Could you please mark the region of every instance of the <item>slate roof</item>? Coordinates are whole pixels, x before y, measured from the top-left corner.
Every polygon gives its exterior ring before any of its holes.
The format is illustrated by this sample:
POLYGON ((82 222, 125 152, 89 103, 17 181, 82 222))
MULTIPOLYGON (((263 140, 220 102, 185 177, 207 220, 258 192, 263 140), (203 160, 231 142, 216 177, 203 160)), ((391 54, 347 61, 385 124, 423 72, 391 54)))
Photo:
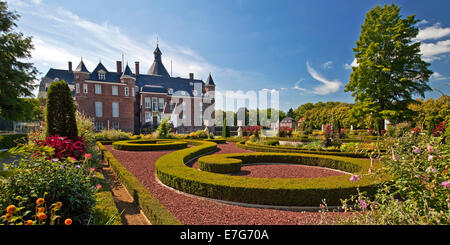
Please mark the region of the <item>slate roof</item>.
POLYGON ((296 122, 293 118, 289 117, 284 118, 281 122, 283 123, 287 123, 296 122))
MULTIPOLYGON (((141 74, 137 75, 133 74, 128 64, 122 74, 115 72, 109 72, 104 65, 100 62, 89 76, 89 80, 101 82, 116 83, 121 83, 120 79, 122 75, 126 75, 136 78, 135 84, 138 88, 138 91, 149 92, 168 93, 169 89, 173 89, 174 93, 178 91, 185 91, 192 96, 196 82, 201 84, 202 93, 205 91, 205 83, 201 80, 176 77, 170 77, 163 65, 161 61, 161 52, 157 46, 154 52, 155 56, 155 60, 149 71, 150 74, 141 74), (105 71, 105 80, 99 80, 98 73, 101 69, 105 71)), ((74 73, 67 70, 55 69, 51 68, 44 77, 53 80, 57 78, 64 80, 70 84, 74 85, 74 73)), ((75 71, 80 71, 89 72, 83 62, 82 60, 75 71)), ((210 74, 207 81, 211 85, 215 85, 210 74)))
POLYGON ((211 75, 210 73, 207 79, 206 84, 206 85, 211 86, 215 85, 215 84, 211 76, 211 75))
POLYGON ((86 67, 83 61, 81 59, 81 61, 77 67, 74 71, 81 72, 85 72, 89 73, 89 72, 86 67))

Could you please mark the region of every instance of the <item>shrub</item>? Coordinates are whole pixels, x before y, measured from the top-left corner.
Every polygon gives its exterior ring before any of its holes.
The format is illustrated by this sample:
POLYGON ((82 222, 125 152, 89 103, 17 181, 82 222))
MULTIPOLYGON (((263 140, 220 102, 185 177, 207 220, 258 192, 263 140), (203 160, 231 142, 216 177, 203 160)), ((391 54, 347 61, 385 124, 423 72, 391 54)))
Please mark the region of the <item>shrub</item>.
POLYGON ((195 132, 198 138, 205 139, 203 138, 208 138, 208 134, 203 130, 199 130, 195 132))
POLYGON ((279 141, 277 140, 265 140, 264 143, 264 145, 274 146, 279 145, 279 141))
POLYGON ((22 144, 27 142, 28 136, 25 134, 9 134, 5 135, 0 135, 0 149, 8 149, 13 148, 19 144, 22 144))
POLYGON ((78 131, 77 127, 75 114, 76 108, 68 83, 63 80, 55 82, 51 83, 47 93, 46 118, 46 136, 57 135, 67 137, 70 139, 75 139, 78 135, 78 131))
POLYGON ((415 225, 424 224, 433 225, 450 223, 450 214, 449 210, 450 202, 450 188, 448 175, 450 146, 442 141, 442 137, 416 136, 410 133, 399 138, 387 139, 390 146, 388 153, 382 160, 385 166, 378 176, 387 175, 392 176, 392 181, 386 183, 379 188, 374 198, 367 197, 366 193, 361 192, 343 202, 344 208, 355 208, 363 211, 339 222, 345 224, 392 225, 415 225))
POLYGON ((57 159, 48 160, 45 148, 34 146, 24 146, 15 150, 11 153, 16 154, 28 152, 41 152, 33 157, 23 157, 20 161, 17 166, 12 164, 7 166, 9 171, 13 173, 5 182, 0 182, 0 210, 4 210, 6 206, 11 204, 17 196, 21 196, 24 200, 23 207, 28 210, 34 210, 35 206, 35 201, 46 193, 50 193, 46 196, 46 201, 52 203, 61 202, 65 208, 61 210, 61 217, 71 217, 74 223, 79 224, 86 224, 91 217, 91 212, 92 208, 95 204, 95 187, 91 182, 86 170, 82 166, 76 165, 68 159, 61 161, 57 159))
POLYGON ((126 140, 130 139, 132 135, 131 133, 127 133, 120 130, 112 129, 108 129, 110 130, 103 130, 100 132, 95 134, 95 139, 101 141, 115 141, 126 140))
POLYGON ((279 129, 278 136, 281 137, 291 137, 292 135, 293 128, 292 130, 292 128, 284 127, 280 127, 279 129))
POLYGON ((167 118, 161 122, 156 131, 157 133, 157 138, 162 138, 160 139, 168 138, 170 130, 169 118, 167 118))
POLYGON ((68 139, 67 137, 49 136, 45 140, 37 141, 33 142, 40 146, 48 146, 53 148, 54 150, 53 154, 50 157, 59 159, 73 157, 79 160, 83 158, 85 153, 87 149, 86 145, 81 138, 76 137, 75 140, 68 139))
POLYGON ((188 136, 188 138, 193 139, 197 139, 198 137, 197 133, 193 132, 191 132, 188 136))

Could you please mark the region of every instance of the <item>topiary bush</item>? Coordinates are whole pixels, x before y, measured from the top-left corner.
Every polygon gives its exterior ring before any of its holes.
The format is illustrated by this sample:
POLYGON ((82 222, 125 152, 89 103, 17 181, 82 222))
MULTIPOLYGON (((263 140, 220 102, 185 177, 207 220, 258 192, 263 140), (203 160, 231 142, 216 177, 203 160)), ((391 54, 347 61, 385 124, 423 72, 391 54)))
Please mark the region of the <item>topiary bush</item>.
POLYGON ((78 131, 77 127, 75 114, 76 108, 68 83, 63 80, 60 81, 52 82, 49 87, 47 94, 46 110, 45 114, 46 122, 46 136, 56 135, 68 137, 70 139, 75 139, 78 135, 78 131))

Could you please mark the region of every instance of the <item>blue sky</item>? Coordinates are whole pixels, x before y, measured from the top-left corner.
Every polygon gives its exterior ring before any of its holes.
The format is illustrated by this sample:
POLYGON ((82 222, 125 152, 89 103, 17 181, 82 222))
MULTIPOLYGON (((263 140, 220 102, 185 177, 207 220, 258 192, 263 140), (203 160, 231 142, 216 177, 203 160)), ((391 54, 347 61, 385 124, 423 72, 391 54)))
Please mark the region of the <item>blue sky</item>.
MULTIPOLYGON (((350 76, 354 55, 352 49, 358 39, 365 15, 372 7, 392 2, 402 7, 401 15, 406 16, 415 14, 417 19, 422 20, 418 40, 422 42, 422 52, 424 59, 431 63, 431 69, 434 73, 430 81, 430 86, 446 94, 450 93, 450 14, 450 1, 445 0, 369 1, 354 0, 336 1, 274 1, 238 0, 216 1, 199 0, 185 1, 125 1, 97 0, 93 1, 27 0, 7 0, 10 9, 16 10, 21 16, 18 30, 29 36, 33 36, 35 48, 32 59, 42 76, 51 68, 67 69, 67 61, 72 61, 76 67, 82 56, 90 71, 94 69, 99 60, 110 70, 115 71, 115 61, 123 58, 131 64, 140 60, 142 72, 146 72, 153 61, 153 52, 158 37, 163 56, 163 62, 170 73, 172 63, 173 76, 188 77, 188 72, 193 72, 196 78, 206 80, 208 73, 212 74, 218 90, 241 90, 245 92, 251 90, 278 90, 280 98, 280 109, 287 110, 308 102, 329 101, 354 102, 353 97, 344 90, 350 76)), ((427 98, 441 96, 438 91, 426 93, 427 98)))

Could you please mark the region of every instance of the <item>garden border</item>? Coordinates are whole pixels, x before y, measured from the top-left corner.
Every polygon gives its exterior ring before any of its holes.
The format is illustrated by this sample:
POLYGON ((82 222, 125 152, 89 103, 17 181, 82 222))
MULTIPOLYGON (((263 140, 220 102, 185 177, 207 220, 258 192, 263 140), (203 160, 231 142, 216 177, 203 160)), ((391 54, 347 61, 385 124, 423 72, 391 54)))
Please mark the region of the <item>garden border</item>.
POLYGON ((151 194, 139 181, 136 177, 135 177, 114 157, 112 153, 107 150, 99 141, 97 144, 102 153, 102 155, 107 162, 111 167, 117 175, 122 183, 138 205, 145 215, 150 221, 152 224, 159 225, 181 225, 182 223, 168 210, 160 203, 158 199, 151 194))

